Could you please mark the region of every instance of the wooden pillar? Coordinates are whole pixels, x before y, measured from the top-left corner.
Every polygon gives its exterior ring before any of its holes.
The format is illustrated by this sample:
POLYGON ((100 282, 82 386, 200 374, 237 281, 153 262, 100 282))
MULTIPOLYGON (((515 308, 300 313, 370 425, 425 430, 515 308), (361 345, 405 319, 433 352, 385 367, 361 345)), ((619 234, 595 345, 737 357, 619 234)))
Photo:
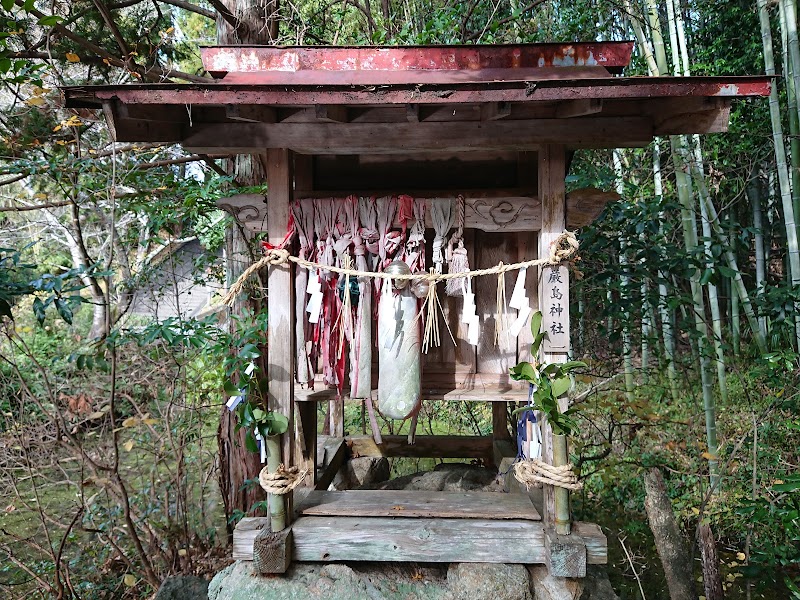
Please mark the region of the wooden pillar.
MULTIPOLYGON (((317 417, 317 402, 296 402, 295 406, 296 410, 294 455, 294 461, 301 471, 307 470, 309 474, 304 481, 303 487, 314 487, 316 480, 317 417)), ((294 154, 294 191, 313 191, 313 160, 311 155, 294 154)), ((308 297, 303 293, 303 297, 295 297, 295 318, 299 318, 301 310, 305 310, 305 303, 308 297)), ((300 267, 294 266, 295 275, 300 267)), ((299 350, 295 347, 295 356, 300 356, 296 353, 299 350)))
MULTIPOLYGON (((565 200, 565 148, 561 145, 550 144, 543 146, 539 153, 538 166, 538 180, 539 196, 542 207, 542 223, 539 239, 539 256, 545 258, 548 254, 551 243, 564 231, 566 225, 565 214, 566 205, 565 200)), ((564 267, 556 268, 542 267, 539 274, 539 307, 543 314, 543 325, 550 334, 554 323, 559 328, 552 331, 566 331, 566 336, 560 333, 545 339, 542 348, 542 361, 549 363, 567 361, 569 335, 568 272, 564 267), (553 295, 552 278, 560 278, 562 287, 556 293, 564 295, 557 303, 553 295), (551 314, 552 306, 557 306, 561 311, 551 314), (557 320, 552 317, 558 316, 557 320)), ((544 486, 544 512, 543 517, 545 524, 551 527, 555 527, 555 496, 553 486, 544 486)), ((548 423, 542 425, 543 443, 542 452, 544 461, 554 465, 553 448, 553 432, 548 423)), ((567 408, 567 399, 563 398, 558 401, 563 411, 567 408)), ((563 522, 558 529, 564 529, 563 522)))
MULTIPOLYGON (((281 436, 281 462, 288 467, 294 464, 293 458, 295 425, 294 420, 294 366, 295 362, 294 341, 294 289, 291 265, 287 264, 273 265, 268 268, 268 311, 267 374, 269 382, 269 408, 286 416, 289 422, 287 432, 281 436)), ((268 242, 279 245, 284 239, 289 218, 292 195, 292 164, 290 151, 286 149, 268 149, 267 154, 267 181, 268 185, 267 216, 268 242)), ((283 498, 287 526, 291 521, 291 493, 278 498, 283 498)))

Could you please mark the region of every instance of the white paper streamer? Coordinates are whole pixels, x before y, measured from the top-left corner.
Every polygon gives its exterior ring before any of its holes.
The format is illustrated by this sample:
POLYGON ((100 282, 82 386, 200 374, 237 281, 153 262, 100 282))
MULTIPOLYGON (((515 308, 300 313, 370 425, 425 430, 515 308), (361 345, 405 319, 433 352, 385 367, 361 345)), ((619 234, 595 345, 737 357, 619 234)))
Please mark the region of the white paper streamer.
POLYGON ((309 274, 307 291, 310 295, 310 297, 306 310, 309 314, 309 323, 317 323, 320 316, 323 298, 322 288, 319 279, 319 274, 315 271, 311 271, 309 274))
POLYGON ((529 305, 525 304, 519 311, 519 313, 516 319, 509 328, 509 332, 511 336, 515 337, 519 336, 522 329, 525 325, 532 311, 529 305))

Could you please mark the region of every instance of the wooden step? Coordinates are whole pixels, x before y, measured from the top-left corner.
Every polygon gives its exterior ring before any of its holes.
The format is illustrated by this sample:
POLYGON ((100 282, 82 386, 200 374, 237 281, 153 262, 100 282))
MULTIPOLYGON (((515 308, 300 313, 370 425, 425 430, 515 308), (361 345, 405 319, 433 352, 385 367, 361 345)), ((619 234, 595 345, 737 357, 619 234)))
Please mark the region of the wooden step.
POLYGON ((527 495, 490 492, 445 492, 397 490, 354 490, 350 491, 311 491, 296 508, 302 516, 384 517, 411 518, 445 518, 506 520, 517 519, 537 521, 542 520, 527 495))
MULTIPOLYGON (((301 562, 358 561, 415 562, 462 562, 544 564, 548 562, 544 526, 541 521, 519 520, 424 518, 408 519, 382 517, 303 516, 292 524, 292 559, 301 562)), ((607 540, 598 525, 576 521, 569 537, 574 543, 585 546, 587 564, 607 564, 607 540)), ((252 560, 254 538, 269 523, 267 518, 245 518, 240 521, 234 532, 233 560, 252 560)))
MULTIPOLYGON (((435 386, 423 386, 422 392, 423 400, 465 401, 482 402, 523 402, 528 400, 528 388, 515 385, 501 384, 471 387, 435 386)), ((318 388, 314 390, 305 389, 295 386, 295 400, 309 402, 324 402, 336 399, 337 393, 335 388, 318 388)), ((343 394, 344 400, 350 400, 349 394, 343 394)), ((373 397, 377 397, 377 390, 372 390, 373 397)))

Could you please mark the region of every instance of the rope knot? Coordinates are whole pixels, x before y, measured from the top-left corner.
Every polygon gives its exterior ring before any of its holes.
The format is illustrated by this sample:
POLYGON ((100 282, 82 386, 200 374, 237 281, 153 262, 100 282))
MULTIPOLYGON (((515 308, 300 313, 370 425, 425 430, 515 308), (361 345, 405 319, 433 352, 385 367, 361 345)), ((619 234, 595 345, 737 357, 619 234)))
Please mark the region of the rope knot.
POLYGON ((267 467, 264 467, 259 474, 259 482, 261 486, 267 493, 277 495, 283 495, 287 494, 300 485, 308 473, 307 469, 301 472, 297 466, 286 468, 284 464, 280 465, 275 473, 269 473, 267 467))
POLYGON ((553 265, 557 265, 571 258, 577 251, 579 244, 574 232, 564 231, 551 243, 549 249, 548 264, 553 265))
POLYGON ((514 474, 516 479, 528 489, 535 484, 544 484, 562 488, 574 491, 582 489, 583 485, 578 479, 571 464, 569 464, 559 467, 554 466, 537 459, 520 461, 514 465, 514 474))
POLYGON ((273 248, 265 251, 265 257, 270 265, 281 265, 287 263, 289 259, 289 254, 288 250, 281 248, 273 248))

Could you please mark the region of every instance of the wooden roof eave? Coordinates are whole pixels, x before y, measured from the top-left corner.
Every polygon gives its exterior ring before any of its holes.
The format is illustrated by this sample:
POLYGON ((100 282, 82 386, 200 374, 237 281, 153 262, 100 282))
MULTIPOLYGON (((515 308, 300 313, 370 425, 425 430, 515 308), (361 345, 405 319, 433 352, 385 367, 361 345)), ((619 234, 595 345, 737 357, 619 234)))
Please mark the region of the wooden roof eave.
POLYGON ((561 80, 466 82, 430 85, 343 86, 194 84, 153 84, 64 88, 67 107, 102 107, 117 141, 178 142, 196 152, 249 153, 267 148, 286 147, 310 154, 400 153, 430 151, 505 150, 530 150, 547 143, 562 143, 572 148, 644 146, 656 135, 718 132, 727 130, 730 102, 735 98, 768 96, 772 81, 771 77, 752 77, 628 78, 614 77, 561 80), (418 115, 419 107, 441 107, 445 111, 462 104, 481 108, 480 120, 423 121, 418 115), (347 111, 378 106, 383 111, 393 108, 408 111, 406 122, 350 122, 347 111), (534 107, 547 105, 556 108, 544 118, 519 118, 510 107, 534 107), (286 119, 278 111, 312 111, 306 120, 286 119), (202 110, 224 109, 223 117, 203 115, 202 110))

